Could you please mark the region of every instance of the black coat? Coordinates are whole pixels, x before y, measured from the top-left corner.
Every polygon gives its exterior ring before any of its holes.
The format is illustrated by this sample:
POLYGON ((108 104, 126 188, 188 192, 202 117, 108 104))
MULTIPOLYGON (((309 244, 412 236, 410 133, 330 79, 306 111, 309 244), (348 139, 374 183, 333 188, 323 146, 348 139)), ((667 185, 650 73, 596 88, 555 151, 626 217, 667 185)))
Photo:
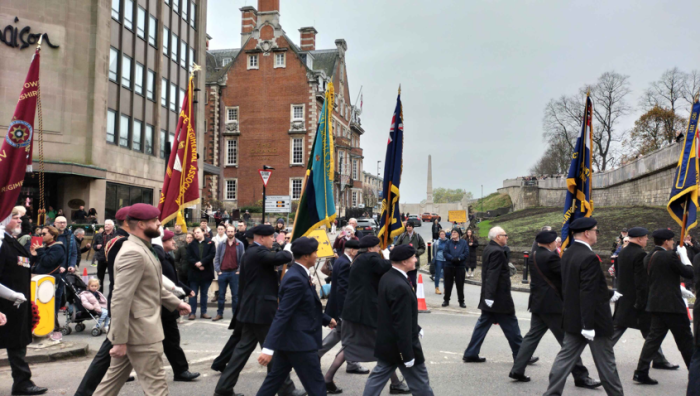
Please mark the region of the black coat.
POLYGON ((278 307, 278 277, 275 266, 291 263, 293 256, 288 251, 273 252, 261 245, 252 244, 245 253, 240 266, 239 285, 239 306, 236 312, 236 320, 243 323, 260 324, 271 324, 278 307))
POLYGON ((190 267, 188 274, 188 280, 198 282, 211 282, 214 278, 214 264, 213 264, 216 252, 216 246, 214 242, 207 238, 206 238, 200 243, 204 245, 203 254, 200 255, 199 246, 200 242, 194 239, 189 245, 187 251, 187 257, 190 267), (196 262, 201 262, 203 270, 195 266, 196 262))
POLYGON ((415 359, 415 364, 420 364, 426 362, 419 339, 421 328, 418 324, 418 313, 416 296, 407 278, 397 270, 392 269, 382 276, 379 284, 378 299, 378 312, 379 316, 376 342, 375 347, 375 357, 391 364, 405 363, 415 359))
POLYGON ((378 292, 379 282, 382 276, 391 269, 391 262, 382 258, 379 253, 372 253, 369 252, 360 254, 356 257, 350 269, 348 290, 345 302, 341 316, 341 319, 363 324, 373 328, 377 328, 378 292))
POLYGON ((27 300, 16 309, 13 302, 0 298, 0 312, 6 315, 7 322, 4 326, 0 326, 0 349, 11 347, 24 347, 32 342, 31 281, 30 254, 18 241, 6 232, 0 250, 0 283, 14 291, 23 294, 27 300))
POLYGON ((114 229, 111 234, 106 234, 105 232, 99 233, 95 236, 92 244, 92 248, 95 252, 95 261, 106 261, 105 249, 108 242, 119 234, 118 230, 114 229), (100 245, 99 250, 96 246, 100 245))
POLYGON ((563 328, 567 332, 579 335, 582 330, 595 330, 597 336, 613 336, 613 324, 609 301, 614 291, 608 289, 607 283, 597 255, 584 244, 574 241, 564 253, 562 259, 562 277, 564 312, 563 317, 563 328))
POLYGON ((563 311, 563 304, 561 294, 562 287, 561 272, 561 260, 558 254, 543 247, 539 247, 533 252, 531 270, 530 294, 528 308, 532 313, 543 314, 561 314, 563 311), (540 272, 550 281, 554 288, 540 275, 540 272))
POLYGON ((475 268, 476 267, 477 259, 477 249, 479 245, 478 238, 475 237, 475 238, 471 241, 467 239, 467 241, 469 248, 469 256, 467 264, 467 266, 471 268, 475 268))
POLYGON ((55 242, 49 246, 44 245, 36 249, 37 255, 32 257, 31 259, 33 267, 31 271, 35 274, 50 274, 58 277, 60 273, 60 268, 65 259, 66 251, 65 253, 65 248, 61 242, 55 242))
POLYGON ((338 321, 340 318, 344 306, 349 284, 349 276, 351 265, 350 259, 344 254, 336 259, 333 265, 331 287, 330 295, 325 309, 325 313, 338 321))
POLYGON ((85 246, 86 247, 81 247, 82 244, 84 239, 78 239, 76 236, 75 239, 77 245, 77 249, 76 268, 80 263, 82 259, 82 254, 89 251, 92 248, 85 246))
POLYGON ((245 232, 236 232, 235 234, 235 238, 242 242, 244 245, 244 249, 247 250, 249 246, 249 244, 247 238, 245 238, 245 232))
POLYGON ((111 239, 104 247, 107 260, 107 269, 110 279, 108 297, 107 295, 108 303, 108 312, 111 312, 111 301, 114 284, 114 263, 123 243, 127 240, 130 234, 121 228, 117 230, 117 236, 111 239))
POLYGON ((672 313, 687 314, 687 309, 680 290, 680 278, 694 279, 694 275, 692 266, 687 266, 682 263, 675 251, 667 251, 658 246, 649 254, 649 259, 647 263, 646 269, 649 281, 649 296, 646 308, 646 312, 665 313, 672 313))
MULTIPOLYGON (((700 347, 700 304, 696 303, 693 309, 693 325, 694 343, 696 347, 700 347)), ((695 286, 695 290, 696 296, 700 288, 700 254, 696 254, 693 260, 695 286)))
POLYGON ((494 241, 490 241, 483 251, 482 260, 482 285, 480 297, 479 308, 483 311, 498 313, 509 314, 515 313, 514 303, 511 294, 511 288, 510 271, 505 250, 494 241), (492 307, 488 307, 485 302, 486 299, 494 301, 492 307))
POLYGON ((637 329, 644 328, 648 328, 650 324, 650 317, 645 311, 648 293, 648 287, 645 260, 647 253, 641 246, 631 242, 628 246, 622 249, 618 255, 616 272, 617 282, 617 291, 622 295, 615 304, 614 324, 619 327, 624 327, 637 329))
MULTIPOLYGON (((153 248, 157 255, 162 267, 162 275, 166 277, 178 286, 182 288, 187 296, 193 291, 190 288, 182 282, 179 281, 176 267, 173 256, 164 251, 163 247, 153 244, 153 248)), ((162 316, 172 317, 176 319, 180 316, 177 310, 170 311, 163 306, 162 309, 162 316)))

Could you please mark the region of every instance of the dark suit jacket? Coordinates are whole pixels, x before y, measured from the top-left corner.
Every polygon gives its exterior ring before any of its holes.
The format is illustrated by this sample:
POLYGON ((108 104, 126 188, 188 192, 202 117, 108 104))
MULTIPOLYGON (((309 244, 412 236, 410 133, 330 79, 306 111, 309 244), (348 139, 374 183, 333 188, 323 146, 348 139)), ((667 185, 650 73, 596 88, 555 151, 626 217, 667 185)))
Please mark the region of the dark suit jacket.
POLYGON ((379 316, 376 342, 375 347, 375 356, 383 361, 393 364, 405 363, 415 359, 415 364, 422 364, 425 360, 419 338, 421 328, 418 323, 417 299, 412 287, 406 277, 397 270, 391 269, 380 279, 378 295, 378 310, 379 316))
MULTIPOLYGON (((696 348, 700 347, 700 304, 696 303, 693 309, 693 328, 694 340, 696 348)), ((696 254, 693 260, 695 287, 694 285, 696 296, 700 288, 700 254, 696 254)))
POLYGON ((214 278, 214 266, 213 264, 216 253, 216 246, 214 242, 207 238, 203 238, 205 239, 200 243, 204 245, 203 254, 200 256, 199 246, 200 242, 194 239, 188 246, 187 251, 187 256, 190 267, 188 274, 188 281, 203 282, 212 281, 214 278), (195 266, 196 262, 201 262, 204 269, 202 270, 195 266))
POLYGON ((287 264, 294 259, 288 251, 273 252, 263 246, 253 243, 243 255, 239 277, 239 307, 236 314, 236 320, 243 323, 271 325, 278 307, 278 276, 274 266, 287 264))
POLYGON ((484 249, 482 257, 482 285, 479 305, 479 309, 489 312, 509 314, 515 313, 514 305, 511 294, 511 286, 510 273, 506 253, 503 248, 494 241, 490 241, 484 249), (495 301, 492 307, 488 307, 485 302, 486 299, 495 301))
POLYGON ((114 285, 114 263, 123 243, 127 240, 130 234, 123 229, 117 229, 117 235, 106 243, 104 248, 107 260, 107 269, 110 279, 108 297, 107 295, 108 303, 108 312, 111 312, 111 302, 114 285))
POLYGON ((675 251, 667 251, 662 248, 657 246, 650 254, 646 269, 648 274, 649 284, 649 296, 646 308, 646 312, 665 313, 670 313, 687 314, 686 307, 680 289, 680 278, 682 277, 693 280, 694 275, 692 266, 687 266, 682 263, 675 251))
MULTIPOLYGON (((162 267, 162 275, 170 279, 173 283, 182 288, 187 296, 193 290, 179 280, 176 267, 173 256, 170 254, 166 253, 162 247, 154 244, 153 248, 157 255, 162 267)), ((171 311, 163 306, 161 317, 164 318, 178 318, 179 314, 177 310, 171 311)))
POLYGON ((561 294, 562 287, 561 272, 561 260, 558 254, 551 252, 546 248, 537 246, 539 247, 533 252, 531 268, 530 296, 528 308, 532 313, 543 314, 561 314, 563 311, 563 306, 561 294), (554 285, 554 289, 545 281, 535 267, 535 263, 544 276, 554 285))
POLYGON ((608 289, 598 256, 584 244, 574 241, 564 253, 562 260, 563 303, 564 301, 563 327, 565 331, 575 334, 580 334, 581 330, 595 330, 597 336, 612 336, 613 332, 612 316, 609 304, 613 291, 608 289))
POLYGON ((360 323, 373 328, 377 328, 377 306, 378 302, 377 297, 379 282, 383 274, 391 269, 391 262, 382 258, 379 253, 362 253, 356 257, 351 267, 349 277, 349 287, 341 317, 344 320, 360 323))
POLYGON ((621 250, 618 256, 617 261, 616 276, 618 280, 618 286, 617 291, 622 295, 615 304, 614 323, 616 326, 640 329, 641 327, 648 328, 650 324, 650 317, 645 311, 648 293, 648 289, 646 269, 645 265, 647 253, 641 246, 634 243, 629 243, 627 247, 621 250))
POLYGON ((349 276, 351 265, 350 259, 344 254, 335 259, 333 266, 330 296, 326 305, 325 313, 338 321, 340 318, 343 308, 348 290, 349 280, 349 276))
POLYGON ((295 263, 291 265, 282 281, 279 292, 279 308, 276 313, 269 331, 265 339, 264 347, 274 351, 288 351, 292 352, 315 351, 322 347, 322 325, 328 325, 332 318, 322 312, 322 305, 315 288, 310 282, 309 276, 301 265, 295 263))

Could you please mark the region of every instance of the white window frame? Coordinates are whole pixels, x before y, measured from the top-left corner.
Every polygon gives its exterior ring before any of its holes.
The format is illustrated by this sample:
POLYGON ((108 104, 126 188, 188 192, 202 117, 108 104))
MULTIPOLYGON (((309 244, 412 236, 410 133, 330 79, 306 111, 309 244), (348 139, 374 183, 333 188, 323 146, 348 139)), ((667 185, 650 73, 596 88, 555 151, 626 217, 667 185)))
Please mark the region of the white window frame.
POLYGON ((189 66, 188 71, 192 73, 193 65, 195 62, 195 51, 193 47, 189 47, 189 66))
POLYGON ((286 68, 286 54, 283 52, 276 52, 275 55, 274 68, 286 68), (281 62, 279 62, 280 60, 281 58, 281 62))
POLYGON ((154 71, 150 69, 147 69, 147 73, 146 88, 147 93, 146 95, 148 100, 154 101, 155 89, 155 81, 156 77, 154 71))
POLYGON ((179 89, 179 95, 177 105, 178 103, 178 116, 182 111, 182 103, 184 99, 186 93, 184 89, 179 89))
POLYGON ((292 121, 304 121, 305 109, 305 105, 303 104, 292 104, 290 108, 290 117, 292 121), (295 108, 301 108, 301 116, 299 117, 295 117, 295 108))
POLYGON ((127 148, 130 147, 130 137, 131 117, 125 114, 120 114, 119 137, 119 146, 127 148))
POLYGON ((144 151, 143 150, 142 140, 143 128, 143 122, 134 118, 133 121, 132 133, 131 146, 132 150, 140 152, 144 151), (138 145, 138 147, 135 146, 138 145))
POLYGON ((180 0, 173 0, 172 2, 172 6, 173 10, 176 14, 179 14, 179 4, 180 0))
POLYGON ((188 20, 188 7, 187 0, 183 0, 183 3, 181 12, 181 16, 185 21, 186 24, 188 20))
POLYGON ((355 159, 353 160, 352 161, 352 178, 353 180, 357 180, 358 176, 359 161, 355 159))
POLYGON ((152 15, 148 14, 149 15, 148 40, 149 44, 157 48, 157 25, 158 23, 156 18, 152 15))
POLYGON ((125 3, 124 12, 124 26, 128 29, 133 31, 133 27, 134 5, 134 1, 132 0, 125 0, 124 5, 125 3))
POLYGON ((255 69, 253 70, 258 70, 259 68, 259 55, 257 54, 249 54, 247 58, 247 69, 250 70, 255 69))
POLYGON ((138 62, 135 62, 134 86, 134 92, 139 95, 143 96, 143 89, 144 65, 138 62))
POLYGON ((145 124, 144 133, 144 152, 149 155, 154 155, 154 141, 155 137, 154 134, 154 125, 145 124), (150 143, 150 148, 149 146, 150 143))
POLYGON ((178 62, 179 42, 179 38, 176 34, 171 32, 171 60, 175 62, 178 62))
POLYGON ((290 165, 303 165, 304 161, 304 139, 301 137, 290 138, 290 165), (297 155, 294 155, 298 153, 294 150, 300 150, 300 154, 297 161, 297 155))
POLYGON ((176 111, 178 106, 177 105, 177 94, 178 88, 176 84, 170 83, 170 89, 169 96, 170 94, 169 103, 169 109, 172 111, 176 111))
POLYGON ((190 2, 190 24, 192 28, 196 30, 196 5, 193 1, 191 4, 190 2))
POLYGON ((141 38, 141 39, 145 39, 146 19, 146 10, 140 6, 137 6, 137 36, 141 38))
POLYGON ((112 0, 111 3, 112 3, 111 12, 111 17, 117 21, 120 22, 120 0, 112 0))
POLYGON ((119 84, 119 50, 111 46, 110 48, 109 75, 109 80, 119 84))
POLYGON ((290 190, 290 195, 292 200, 298 200, 301 198, 303 186, 303 178, 290 178, 290 186, 289 184, 290 190), (294 188, 295 182, 298 182, 299 188, 299 192, 298 196, 295 196, 294 192, 294 188))
POLYGON ((167 131, 163 129, 160 130, 159 141, 159 156, 161 159, 165 158, 165 152, 167 137, 167 131))
POLYGON ((223 58, 222 61, 222 67, 226 66, 228 64, 232 61, 232 58, 226 57, 228 58, 223 58))
POLYGON ((351 196, 352 194, 352 207, 355 208, 357 207, 358 203, 358 192, 353 190, 351 196))
POLYGON ((180 52, 181 57, 180 60, 180 65, 182 68, 187 69, 187 59, 188 48, 187 44, 184 40, 180 40, 180 47, 181 45, 180 52))
POLYGON ((130 90, 132 89, 131 70, 133 62, 133 58, 123 53, 122 54, 121 81, 121 85, 126 88, 130 90))
POLYGON ((163 54, 167 56, 168 54, 169 49, 170 31, 168 27, 164 25, 163 30, 163 54))
POLYGON ((238 160, 239 154, 238 139, 236 138, 229 138, 225 140, 226 144, 225 148, 226 150, 226 166, 238 166, 238 160))
POLYGON ((240 115, 239 107, 237 106, 231 106, 225 108, 226 114, 226 123, 230 123, 235 121, 239 121, 240 115), (235 111, 235 118, 230 118, 230 112, 231 110, 235 111))
POLYGON ((167 108, 168 108, 168 101, 167 99, 169 82, 166 78, 162 78, 161 87, 161 106, 167 108))
POLYGON ((225 179, 224 180, 224 201, 237 201, 237 186, 238 188, 237 178, 227 178, 225 179), (233 182, 233 191, 229 191, 229 182, 233 182), (232 196, 230 199, 229 195, 229 192, 232 192, 232 196))
POLYGON ((117 139, 116 129, 117 115, 117 111, 110 109, 108 109, 107 122, 106 133, 107 131, 106 137, 106 141, 111 144, 118 144, 117 139), (111 140, 109 139, 111 134, 111 140))

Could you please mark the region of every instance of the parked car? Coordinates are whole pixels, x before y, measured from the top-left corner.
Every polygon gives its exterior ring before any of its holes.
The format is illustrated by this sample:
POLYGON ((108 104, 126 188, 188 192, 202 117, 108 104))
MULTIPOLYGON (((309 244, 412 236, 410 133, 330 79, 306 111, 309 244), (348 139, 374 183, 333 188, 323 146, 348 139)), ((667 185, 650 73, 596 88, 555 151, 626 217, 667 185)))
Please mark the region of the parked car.
POLYGON ((370 218, 357 218, 357 230, 361 231, 365 235, 376 235, 378 231, 378 224, 374 219, 370 218))
POLYGON ((442 221, 440 215, 436 213, 432 213, 432 221, 435 221, 433 220, 438 219, 439 222, 442 221))
POLYGON ((432 221, 432 217, 431 213, 423 213, 421 216, 421 221, 424 222, 430 222, 432 221))
POLYGON ((411 224, 415 227, 421 227, 422 225, 422 220, 416 215, 409 215, 408 219, 407 220, 407 224, 411 224))

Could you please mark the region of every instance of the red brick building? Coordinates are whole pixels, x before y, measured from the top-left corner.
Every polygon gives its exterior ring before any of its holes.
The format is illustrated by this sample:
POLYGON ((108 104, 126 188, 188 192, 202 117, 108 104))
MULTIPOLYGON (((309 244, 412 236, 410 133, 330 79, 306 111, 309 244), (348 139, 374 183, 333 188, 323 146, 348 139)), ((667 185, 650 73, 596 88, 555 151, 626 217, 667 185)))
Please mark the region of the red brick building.
POLYGON ((242 8, 242 43, 240 49, 210 50, 207 55, 206 110, 206 128, 204 146, 205 177, 203 201, 219 200, 229 209, 252 205, 262 199, 262 182, 257 170, 266 165, 275 167, 267 188, 267 195, 291 195, 293 200, 299 199, 306 167, 328 83, 332 81, 335 89, 334 128, 336 151, 336 172, 335 195, 338 212, 342 215, 345 208, 362 205, 362 151, 359 138, 364 134, 356 109, 351 103, 345 58, 348 44, 342 39, 335 40, 336 48, 317 51, 315 44, 317 31, 312 27, 299 28, 301 46, 297 46, 284 32, 280 24, 279 0, 259 0, 258 9, 248 6, 242 8))

